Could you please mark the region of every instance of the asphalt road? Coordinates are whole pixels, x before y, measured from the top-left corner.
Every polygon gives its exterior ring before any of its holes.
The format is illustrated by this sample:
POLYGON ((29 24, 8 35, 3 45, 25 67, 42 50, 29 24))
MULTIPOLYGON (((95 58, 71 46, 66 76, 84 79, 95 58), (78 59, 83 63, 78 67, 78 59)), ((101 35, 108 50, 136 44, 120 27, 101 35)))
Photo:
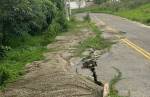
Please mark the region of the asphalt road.
POLYGON ((98 60, 98 64, 97 71, 99 80, 110 81, 116 73, 114 69, 111 67, 115 67, 117 68, 122 72, 123 76, 122 75, 123 79, 118 83, 117 83, 116 87, 119 91, 119 93, 123 95, 127 95, 130 92, 131 97, 150 97, 150 59, 146 58, 142 53, 147 52, 147 56, 149 56, 150 48, 150 27, 146 26, 142 24, 131 21, 120 17, 106 14, 91 14, 91 17, 93 21, 97 23, 102 21, 108 26, 114 28, 118 30, 126 33, 125 35, 126 39, 130 40, 133 43, 137 45, 135 46, 139 46, 134 48, 134 45, 133 47, 128 44, 124 42, 120 42, 113 46, 111 50, 107 53, 103 55, 98 60), (139 47, 142 48, 142 50, 140 49, 139 48, 139 47))
POLYGON ((106 14, 92 14, 91 16, 95 18, 92 18, 98 22, 98 20, 100 20, 106 23, 106 25, 111 26, 111 27, 121 31, 126 32, 126 37, 134 43, 141 47, 150 52, 150 34, 149 36, 150 32, 150 26, 146 26, 142 24, 128 20, 120 17, 106 14))

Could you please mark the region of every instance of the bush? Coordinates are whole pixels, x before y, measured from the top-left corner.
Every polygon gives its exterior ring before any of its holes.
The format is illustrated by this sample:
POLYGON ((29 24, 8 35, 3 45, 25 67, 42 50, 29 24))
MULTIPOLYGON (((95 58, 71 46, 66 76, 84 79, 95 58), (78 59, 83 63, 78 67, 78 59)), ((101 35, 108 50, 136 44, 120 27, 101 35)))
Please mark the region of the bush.
MULTIPOLYGON (((13 46, 14 43, 15 42, 20 41, 22 42, 26 40, 25 38, 30 35, 41 35, 44 29, 45 30, 50 25, 55 18, 57 18, 57 22, 62 26, 61 30, 66 29, 67 26, 66 26, 64 10, 63 0, 60 1, 46 0, 8 0, 2 1, 0 1, 1 6, 0 7, 0 25, 2 25, 2 26, 0 30, 1 31, 3 32, 3 44, 13 46), (15 40, 18 39, 20 40, 15 40), (11 41, 15 41, 13 42, 11 41)), ((18 44, 19 46, 19 43, 18 44)))
POLYGON ((133 9, 147 3, 150 3, 149 0, 120 0, 120 2, 116 2, 107 0, 103 0, 100 2, 105 1, 101 4, 101 8, 103 8, 111 10, 116 12, 117 11, 127 9, 133 9))
POLYGON ((0 67, 0 86, 4 84, 5 82, 9 77, 9 73, 7 69, 5 68, 7 67, 1 66, 0 67))
POLYGON ((107 1, 108 0, 94 0, 94 3, 99 4, 100 4, 107 1))
MULTIPOLYGON (((0 3, 2 3, 0 9, 0 10, 2 13, 0 16, 1 21, 0 22, 1 26, 2 24, 2 29, 1 29, 3 33, 3 44, 10 45, 15 44, 10 42, 13 42, 11 41, 17 42, 14 40, 19 38, 19 39, 22 43, 25 39, 24 38, 29 35, 28 34, 32 35, 36 35, 41 34, 41 33, 44 29, 48 27, 48 26, 52 21, 52 20, 54 17, 55 11, 56 13, 56 9, 55 7, 50 0, 19 0, 15 1, 16 0, 12 0, 8 2, 3 2, 1 1, 0 3), (19 1, 19 3, 17 2, 19 1), (5 6, 6 5, 8 6, 5 6)), ((5 0, 7 1, 9 0, 5 0)))
MULTIPOLYGON (((28 43, 30 39, 28 39, 33 37, 31 36, 43 35, 43 31, 45 35, 46 32, 51 33, 47 31, 44 31, 48 28, 52 29, 48 31, 52 31, 59 32, 66 31, 68 26, 67 23, 65 15, 64 6, 63 0, 0 0, 0 5, 1 3, 0 10, 0 46, 2 45, 6 46, 10 46, 14 48, 15 48, 21 45, 27 41, 28 43), (54 26, 58 26, 58 29, 54 28, 52 27, 54 26), (55 22, 55 23, 53 22, 54 20, 55 22), (58 30, 60 31, 55 31, 58 30)), ((1 48, 0 52, 1 50, 0 56, 4 56, 2 54, 3 52, 1 48)))
POLYGON ((3 47, 1 45, 0 47, 0 61, 5 55, 5 51, 3 47))
POLYGON ((22 73, 24 69, 25 64, 38 60, 42 59, 43 57, 43 51, 47 50, 46 49, 45 46, 49 43, 54 40, 55 36, 59 33, 67 30, 68 26, 68 23, 65 16, 64 5, 64 0, 0 0, 0 5, 1 3, 0 10, 0 86, 6 82, 7 81, 13 81, 17 79, 22 73), (9 48, 7 47, 9 47, 13 48, 11 50, 7 51, 9 48))
POLYGON ((125 7, 130 9, 135 8, 141 5, 148 3, 150 3, 149 0, 123 0, 122 3, 122 7, 125 7))

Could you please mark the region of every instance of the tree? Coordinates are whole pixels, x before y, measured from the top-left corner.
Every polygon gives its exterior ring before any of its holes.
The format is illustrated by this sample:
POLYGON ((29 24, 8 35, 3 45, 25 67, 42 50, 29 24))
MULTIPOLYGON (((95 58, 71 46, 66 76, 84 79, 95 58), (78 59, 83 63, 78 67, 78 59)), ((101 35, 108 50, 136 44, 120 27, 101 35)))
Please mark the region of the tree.
POLYGON ((3 46, 7 46, 16 47, 23 43, 27 38, 28 36, 32 36, 39 35, 43 34, 43 31, 47 29, 50 25, 53 25, 53 23, 57 23, 58 24, 60 28, 60 32, 66 30, 67 28, 67 22, 65 16, 64 0, 0 0, 0 5, 1 3, 0 10, 0 47, 3 46))

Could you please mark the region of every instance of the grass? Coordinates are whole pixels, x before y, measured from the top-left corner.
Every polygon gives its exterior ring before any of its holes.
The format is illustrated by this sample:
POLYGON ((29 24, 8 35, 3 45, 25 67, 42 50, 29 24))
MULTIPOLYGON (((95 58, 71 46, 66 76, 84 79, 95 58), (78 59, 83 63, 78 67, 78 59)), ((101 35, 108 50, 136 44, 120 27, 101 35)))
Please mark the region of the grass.
POLYGON ((83 21, 76 20, 75 17, 72 17, 71 20, 73 22, 69 23, 69 27, 68 32, 70 32, 66 34, 69 34, 76 33, 80 32, 81 29, 86 28, 88 27, 88 23, 83 21))
MULTIPOLYGON (((34 61, 36 61, 44 59, 43 53, 49 51, 51 51, 46 48, 47 44, 54 42, 55 40, 56 35, 51 35, 47 33, 46 34, 32 37, 28 37, 26 41, 23 44, 18 47, 14 48, 12 48, 6 52, 6 57, 0 60, 0 89, 2 89, 6 87, 8 83, 10 83, 17 80, 18 79, 23 75, 25 74, 25 65, 34 61)), ((76 26, 79 22, 71 20, 73 21, 69 22, 69 27, 68 32, 69 32, 72 30, 70 29, 75 30, 76 26)), ((59 33, 59 35, 62 34, 64 33, 59 33)))
POLYGON ((118 91, 115 89, 115 85, 122 79, 122 74, 119 69, 118 69, 114 67, 113 67, 116 71, 118 74, 119 75, 115 76, 114 77, 110 82, 110 92, 109 97, 125 97, 123 96, 118 95, 118 91))
MULTIPOLYGON (((25 65, 34 61, 36 61, 44 59, 43 53, 48 51, 49 52, 57 49, 48 49, 46 48, 47 44, 48 44, 55 41, 55 35, 52 35, 47 34, 40 36, 28 37, 26 41, 24 41, 24 43, 18 47, 9 49, 6 53, 6 57, 0 60, 0 89, 4 89, 8 84, 9 83, 10 83, 17 80, 17 79, 21 78, 21 76, 25 74, 25 65)), ((59 33, 59 35, 68 34, 77 33, 83 28, 84 28, 88 27, 88 23, 83 21, 78 21, 73 18, 72 18, 68 25, 69 26, 68 33, 59 33)))
POLYGON ((129 10, 120 11, 115 13, 117 15, 130 19, 136 21, 138 21, 145 24, 150 25, 150 4, 146 4, 144 5, 143 5, 137 8, 129 10))
POLYGON ((112 13, 111 7, 109 10, 109 8, 105 8, 98 5, 94 5, 94 6, 87 7, 85 8, 75 9, 74 8, 73 13, 82 13, 86 12, 99 13, 112 13))
POLYGON ((101 38, 101 33, 102 33, 98 27, 93 23, 89 23, 88 21, 88 29, 89 27, 92 31, 93 32, 95 33, 95 36, 92 36, 88 38, 82 42, 81 41, 80 45, 77 46, 77 50, 76 53, 77 51, 77 56, 81 56, 82 52, 84 52, 86 49, 91 48, 95 49, 100 50, 107 48, 110 48, 112 43, 113 42, 111 42, 107 40, 102 37, 101 38))
MULTIPOLYGON (((90 28, 95 34, 95 36, 90 37, 85 40, 79 45, 77 47, 77 55, 80 56, 81 56, 82 52, 83 52, 87 49, 89 48, 93 48, 99 50, 105 49, 106 48, 110 48, 113 43, 107 40, 102 37, 101 38, 101 33, 102 33, 98 27, 94 24, 90 22, 88 22, 88 26, 87 24, 88 28, 90 28)), ((123 96, 119 96, 118 93, 118 92, 115 88, 116 83, 120 81, 122 76, 122 74, 117 68, 113 68, 117 71, 118 75, 113 78, 110 82, 110 92, 109 97, 125 97, 123 96)))
MULTIPOLYGON (((87 23, 87 24, 86 26, 91 29, 91 31, 95 33, 95 36, 90 37, 85 40, 77 46, 77 56, 81 56, 82 52, 83 52, 87 49, 89 48, 93 48, 99 50, 105 49, 106 48, 110 48, 113 43, 107 40, 102 37, 101 36, 102 33, 100 29, 93 23, 92 23, 88 21, 90 20, 85 18, 85 23, 87 23)), ((109 97, 125 97, 123 96, 119 96, 118 93, 118 92, 115 88, 116 83, 120 81, 122 76, 122 73, 118 70, 120 69, 114 68, 117 72, 119 74, 113 78, 110 82, 110 92, 109 97)))
POLYGON ((44 40, 44 36, 35 36, 37 37, 33 37, 31 38, 29 43, 25 43, 19 47, 11 49, 10 50, 6 52, 6 57, 5 57, 1 60, 0 61, 0 72, 3 72, 1 73, 0 74, 0 81, 1 79, 0 88, 6 87, 5 86, 6 84, 13 81, 17 80, 19 77, 25 73, 24 70, 25 65, 28 63, 30 63, 34 61, 40 60, 44 58, 43 56, 43 52, 47 51, 46 50, 46 43, 43 42, 48 42, 48 40, 44 40), (7 78, 4 77, 7 76, 7 78))

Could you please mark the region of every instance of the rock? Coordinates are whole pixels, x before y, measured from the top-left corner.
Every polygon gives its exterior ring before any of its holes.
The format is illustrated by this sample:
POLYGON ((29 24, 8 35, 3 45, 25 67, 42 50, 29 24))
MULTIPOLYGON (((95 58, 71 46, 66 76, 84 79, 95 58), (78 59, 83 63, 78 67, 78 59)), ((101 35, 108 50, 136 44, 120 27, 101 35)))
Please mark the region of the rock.
POLYGON ((82 54, 84 56, 89 56, 92 52, 96 51, 92 48, 88 48, 90 49, 86 49, 82 54))
POLYGON ((128 90, 119 90, 119 91, 118 95, 122 96, 127 97, 131 94, 130 93, 128 90))
POLYGON ((90 30, 86 29, 81 29, 81 32, 88 32, 90 30))
POLYGON ((100 21, 99 20, 98 25, 102 27, 106 26, 106 25, 103 21, 100 21))
POLYGON ((108 26, 105 28, 105 32, 112 33, 119 33, 119 31, 108 26))
POLYGON ((81 54, 84 56, 89 56, 91 52, 92 51, 87 51, 89 50, 85 51, 81 54))
POLYGON ((109 83, 105 83, 104 86, 103 93, 103 97, 108 97, 109 93, 109 89, 110 91, 109 87, 109 83))
POLYGON ((33 71, 40 67, 41 61, 35 61, 35 62, 27 64, 26 67, 26 71, 27 73, 31 71, 33 71))
POLYGON ((79 57, 74 57, 76 58, 71 58, 70 61, 71 66, 72 66, 76 65, 80 63, 82 59, 79 57))
POLYGON ((66 39, 66 37, 64 36, 58 36, 54 39, 56 39, 56 41, 61 41, 66 39))
POLYGON ((73 54, 69 52, 64 52, 63 54, 62 52, 62 57, 67 60, 73 56, 73 54))
POLYGON ((1 91, 0 92, 0 97, 4 97, 1 91))
POLYGON ((94 52, 94 56, 98 56, 102 54, 104 52, 101 50, 97 50, 95 51, 94 52))
POLYGON ((114 38, 114 34, 109 33, 105 32, 102 34, 102 37, 104 37, 104 39, 113 39, 114 38))

